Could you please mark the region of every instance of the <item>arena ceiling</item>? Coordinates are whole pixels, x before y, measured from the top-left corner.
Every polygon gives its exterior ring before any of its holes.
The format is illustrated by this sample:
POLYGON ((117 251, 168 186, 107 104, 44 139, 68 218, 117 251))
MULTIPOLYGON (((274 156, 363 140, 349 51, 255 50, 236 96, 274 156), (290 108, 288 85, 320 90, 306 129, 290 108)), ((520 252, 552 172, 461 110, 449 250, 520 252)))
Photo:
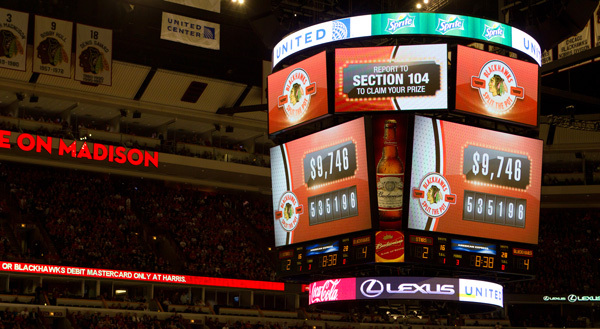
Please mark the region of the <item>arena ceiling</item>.
MULTIPOLYGON (((26 72, 0 70, 0 108, 18 106, 26 111, 46 113, 52 116, 68 111, 79 120, 99 123, 119 120, 121 126, 133 127, 137 131, 167 129, 171 135, 188 134, 210 135, 233 143, 254 142, 266 148, 273 143, 268 139, 264 78, 272 47, 283 36, 298 29, 327 20, 370 13, 415 11, 416 1, 288 0, 245 0, 244 6, 229 0, 221 0, 221 13, 215 13, 161 0, 4 0, 1 7, 107 28, 113 30, 114 67, 113 86, 88 86, 72 80, 26 72), (221 49, 217 51, 190 46, 160 39, 161 12, 168 12, 221 24, 221 49), (182 97, 194 84, 202 89, 196 102, 182 101, 182 97)), ((590 17, 598 2, 590 0, 509 0, 491 1, 469 0, 430 0, 424 10, 470 15, 503 21, 520 28, 537 37, 543 47, 550 47, 580 30, 590 17)), ((586 120, 600 120, 600 99, 589 79, 598 75, 600 67, 594 59, 600 56, 600 48, 596 48, 547 65, 541 68, 541 113, 543 122, 546 115, 572 116, 586 115, 586 120)), ((30 19, 29 40, 33 40, 33 20, 30 19)))

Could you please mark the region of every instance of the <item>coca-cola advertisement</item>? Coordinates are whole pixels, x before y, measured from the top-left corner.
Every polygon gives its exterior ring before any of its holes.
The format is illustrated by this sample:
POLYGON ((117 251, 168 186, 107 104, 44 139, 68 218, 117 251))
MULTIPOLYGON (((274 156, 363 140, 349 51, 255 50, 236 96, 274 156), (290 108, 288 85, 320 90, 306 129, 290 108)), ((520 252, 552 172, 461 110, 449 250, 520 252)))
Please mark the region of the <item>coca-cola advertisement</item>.
POLYGON ((314 282, 310 284, 309 299, 309 304, 346 300, 352 300, 356 299, 356 278, 340 278, 336 279, 314 282))

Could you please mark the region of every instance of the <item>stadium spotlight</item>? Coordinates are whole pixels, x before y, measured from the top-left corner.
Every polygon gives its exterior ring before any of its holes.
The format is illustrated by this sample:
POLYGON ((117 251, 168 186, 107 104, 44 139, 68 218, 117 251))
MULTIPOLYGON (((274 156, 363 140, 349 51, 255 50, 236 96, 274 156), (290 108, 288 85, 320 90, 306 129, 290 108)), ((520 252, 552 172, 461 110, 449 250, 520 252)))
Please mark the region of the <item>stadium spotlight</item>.
POLYGON ((422 6, 421 3, 417 3, 416 7, 417 9, 421 9, 422 6))

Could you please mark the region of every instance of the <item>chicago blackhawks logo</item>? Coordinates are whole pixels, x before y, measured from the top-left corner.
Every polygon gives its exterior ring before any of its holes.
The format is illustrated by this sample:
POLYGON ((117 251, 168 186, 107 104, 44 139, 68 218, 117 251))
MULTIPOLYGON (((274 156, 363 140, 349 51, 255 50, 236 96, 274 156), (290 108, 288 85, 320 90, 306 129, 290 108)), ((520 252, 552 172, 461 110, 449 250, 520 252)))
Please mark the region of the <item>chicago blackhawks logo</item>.
POLYGON ((275 216, 284 230, 289 232, 294 230, 298 224, 299 219, 299 215, 303 214, 303 206, 299 204, 299 202, 295 194, 290 191, 286 191, 282 196, 279 203, 279 208, 277 212, 276 210, 275 216))
POLYGON ((0 57, 12 58, 19 54, 23 54, 24 50, 22 44, 12 32, 8 30, 0 30, 0 57))
POLYGON ((52 37, 48 37, 37 46, 38 53, 37 57, 41 60, 42 64, 49 64, 53 66, 56 66, 64 62, 68 63, 69 58, 67 53, 60 42, 56 39, 52 37))
POLYGON ((451 193, 449 184, 445 177, 437 173, 430 173, 424 177, 418 187, 413 189, 413 198, 421 199, 419 202, 422 209, 427 215, 434 218, 443 216, 448 209, 450 204, 456 204, 456 195, 451 193))
POLYGON ((108 62, 101 52, 97 48, 93 47, 89 47, 82 51, 79 57, 79 66, 82 67, 85 73, 99 74, 103 71, 109 71, 109 66, 108 62))
POLYGON ((293 123, 299 121, 304 116, 308 109, 310 104, 311 96, 315 94, 317 90, 315 82, 311 83, 308 74, 303 69, 299 68, 292 71, 286 80, 283 95, 279 96, 278 101, 278 107, 283 109, 289 121, 293 123))
POLYGON ((500 60, 491 60, 484 65, 481 69, 479 76, 473 76, 471 80, 471 88, 478 89, 481 98, 489 112, 496 114, 503 114, 509 112, 514 106, 517 101, 524 98, 524 88, 517 85, 516 77, 510 67, 500 60))

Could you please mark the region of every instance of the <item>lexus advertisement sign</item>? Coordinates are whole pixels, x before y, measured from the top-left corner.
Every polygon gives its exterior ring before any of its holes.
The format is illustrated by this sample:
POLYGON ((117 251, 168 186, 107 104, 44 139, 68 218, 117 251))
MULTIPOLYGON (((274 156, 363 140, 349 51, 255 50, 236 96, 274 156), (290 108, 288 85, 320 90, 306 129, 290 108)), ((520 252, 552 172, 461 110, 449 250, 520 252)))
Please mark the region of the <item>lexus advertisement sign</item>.
POLYGON ((449 278, 407 277, 365 277, 361 278, 344 278, 314 282, 310 284, 309 304, 348 300, 385 299, 440 300, 488 304, 503 307, 503 289, 501 285, 489 282, 477 280, 449 278))

